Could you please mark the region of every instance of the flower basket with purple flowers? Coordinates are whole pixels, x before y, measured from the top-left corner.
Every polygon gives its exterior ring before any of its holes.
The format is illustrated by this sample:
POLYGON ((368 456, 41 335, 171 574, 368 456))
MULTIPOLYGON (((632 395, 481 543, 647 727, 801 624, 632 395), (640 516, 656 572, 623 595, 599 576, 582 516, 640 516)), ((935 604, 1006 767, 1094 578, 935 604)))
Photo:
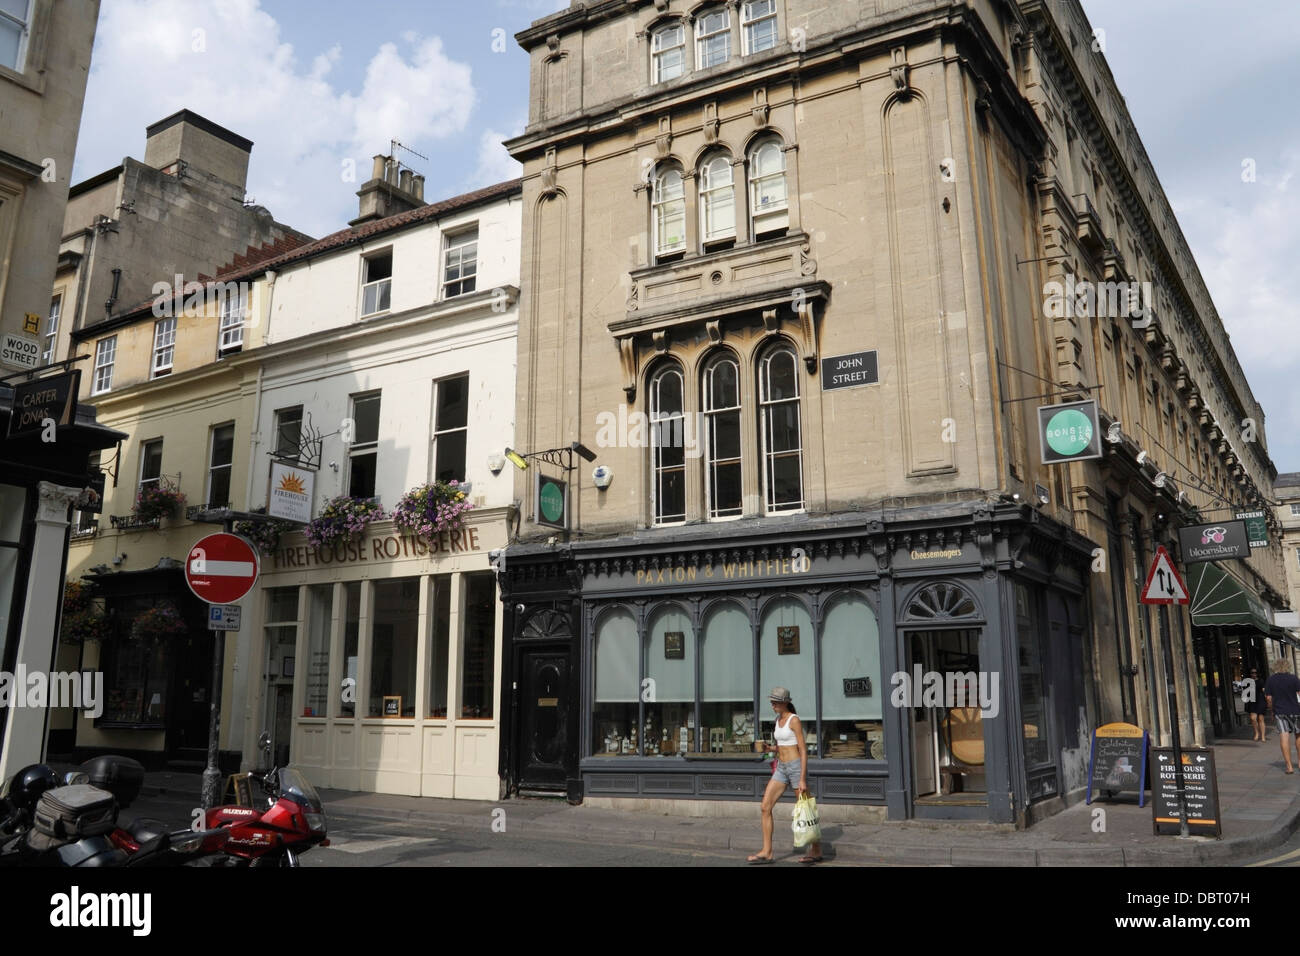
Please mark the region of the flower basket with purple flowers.
POLYGON ((170 637, 186 634, 189 628, 172 602, 164 601, 136 616, 131 627, 131 638, 143 642, 158 642, 170 637))
MULTIPOLYGON (((269 556, 277 550, 282 536, 301 527, 298 523, 282 519, 268 518, 270 519, 241 521, 234 524, 234 533, 254 543, 263 556, 269 556)), ((263 506, 252 510, 256 514, 265 514, 267 508, 263 506)))
POLYGON ((465 514, 475 507, 457 480, 447 482, 439 481, 421 485, 407 492, 399 502, 391 515, 397 529, 419 536, 427 541, 443 531, 455 530, 463 527, 465 514))
POLYGON ((338 543, 358 539, 369 524, 387 517, 377 500, 372 498, 357 498, 344 495, 335 498, 328 502, 317 517, 308 524, 304 533, 309 544, 317 548, 328 548, 338 543))
POLYGON ((171 484, 161 481, 147 484, 139 493, 133 506, 133 513, 142 521, 153 521, 163 517, 173 518, 186 503, 186 496, 171 484))

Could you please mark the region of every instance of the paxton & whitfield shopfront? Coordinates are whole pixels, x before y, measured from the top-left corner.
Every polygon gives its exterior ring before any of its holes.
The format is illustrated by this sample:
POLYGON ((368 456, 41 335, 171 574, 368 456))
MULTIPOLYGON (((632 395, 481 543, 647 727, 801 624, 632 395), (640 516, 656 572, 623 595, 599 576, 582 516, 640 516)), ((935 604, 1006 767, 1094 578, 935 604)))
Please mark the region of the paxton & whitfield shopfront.
POLYGON ((978 502, 881 513, 731 522, 723 536, 716 525, 562 544, 516 544, 508 548, 502 582, 506 638, 503 683, 511 687, 501 763, 513 792, 567 792, 570 799, 615 806, 624 799, 757 801, 770 775, 768 763, 753 753, 756 735, 771 740, 773 715, 766 696, 773 685, 789 688, 804 726, 810 760, 809 785, 820 802, 870 806, 889 818, 974 819, 1024 824, 1047 802, 1077 789, 1086 778, 1088 718, 1084 681, 1091 629, 1083 617, 1092 545, 1076 533, 1025 507, 978 502))
POLYGON ((426 540, 397 531, 391 521, 374 521, 358 539, 326 548, 311 547, 300 532, 286 534, 262 561, 259 614, 252 660, 261 660, 261 695, 247 734, 270 730, 281 761, 287 757, 317 785, 348 790, 494 800, 501 796, 498 770, 501 631, 496 579, 488 554, 505 543, 505 511, 485 509, 466 514, 464 527, 426 540))

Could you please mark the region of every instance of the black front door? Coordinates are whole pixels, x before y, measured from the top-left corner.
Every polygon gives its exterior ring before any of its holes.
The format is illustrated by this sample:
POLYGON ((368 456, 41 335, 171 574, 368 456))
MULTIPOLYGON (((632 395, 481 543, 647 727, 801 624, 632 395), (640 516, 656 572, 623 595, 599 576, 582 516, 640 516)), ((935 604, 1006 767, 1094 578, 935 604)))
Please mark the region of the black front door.
POLYGON ((565 764, 570 742, 569 735, 576 729, 571 726, 569 715, 571 709, 568 653, 551 650, 527 649, 520 652, 521 689, 517 746, 520 757, 520 789, 565 790, 568 773, 565 764))

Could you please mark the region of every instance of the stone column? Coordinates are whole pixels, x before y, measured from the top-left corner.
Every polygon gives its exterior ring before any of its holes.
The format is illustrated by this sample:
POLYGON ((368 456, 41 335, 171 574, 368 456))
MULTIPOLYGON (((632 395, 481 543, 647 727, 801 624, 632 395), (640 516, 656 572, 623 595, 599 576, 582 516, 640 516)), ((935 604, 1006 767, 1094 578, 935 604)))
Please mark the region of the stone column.
MULTIPOLYGON (((53 664, 56 646, 70 508, 81 493, 81 489, 66 487, 43 481, 39 485, 39 498, 30 564, 15 669, 16 673, 48 673, 53 664)), ((24 766, 43 761, 45 750, 48 707, 13 706, 12 698, 0 751, 0 780, 6 780, 24 766)), ((14 697, 25 694, 26 686, 12 687, 14 697)))

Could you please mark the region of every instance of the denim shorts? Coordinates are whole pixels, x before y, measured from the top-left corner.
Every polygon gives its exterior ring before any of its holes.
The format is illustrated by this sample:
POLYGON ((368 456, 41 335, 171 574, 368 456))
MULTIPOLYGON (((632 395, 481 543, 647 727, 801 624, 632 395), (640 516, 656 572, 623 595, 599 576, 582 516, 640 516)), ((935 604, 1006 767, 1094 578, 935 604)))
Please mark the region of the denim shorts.
POLYGON ((790 761, 777 761, 772 779, 797 788, 802 769, 801 760, 797 758, 790 761))

